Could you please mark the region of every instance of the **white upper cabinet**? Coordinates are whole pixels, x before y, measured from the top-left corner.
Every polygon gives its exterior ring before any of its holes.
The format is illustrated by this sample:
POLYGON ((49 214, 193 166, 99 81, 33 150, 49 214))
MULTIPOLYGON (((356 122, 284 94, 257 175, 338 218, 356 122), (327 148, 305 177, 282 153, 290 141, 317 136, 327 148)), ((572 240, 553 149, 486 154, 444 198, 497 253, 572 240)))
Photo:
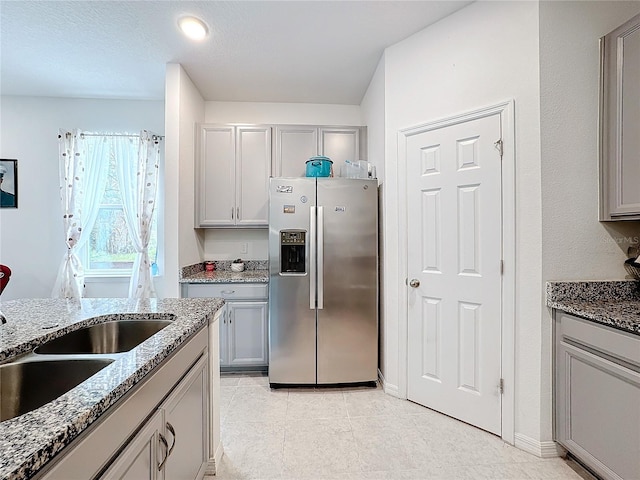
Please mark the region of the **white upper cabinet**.
POLYGON ((344 164, 345 160, 356 161, 360 160, 360 150, 359 146, 360 140, 360 129, 356 127, 354 128, 320 128, 319 133, 319 151, 321 155, 328 157, 333 161, 334 175, 339 177, 339 167, 344 164))
POLYGON ((198 148, 196 174, 196 227, 253 227, 268 226, 268 180, 271 174, 271 127, 262 125, 246 126, 208 125, 203 124, 199 128, 198 148))
POLYGON ((306 161, 311 157, 317 155, 318 147, 318 128, 310 126, 277 126, 275 132, 274 176, 281 177, 298 177, 305 176, 306 166, 306 161))
POLYGON ((601 93, 600 118, 600 220, 640 220, 640 103, 638 99, 640 95, 640 14, 636 16, 601 39, 601 93))
POLYGON ((298 177, 305 176, 306 168, 306 162, 311 156, 321 155, 329 157, 333 162, 334 176, 339 176, 340 166, 346 160, 360 160, 362 153, 360 145, 363 140, 361 133, 363 127, 354 126, 344 127, 334 127, 295 125, 278 125, 275 129, 275 143, 273 172, 276 177, 298 177))

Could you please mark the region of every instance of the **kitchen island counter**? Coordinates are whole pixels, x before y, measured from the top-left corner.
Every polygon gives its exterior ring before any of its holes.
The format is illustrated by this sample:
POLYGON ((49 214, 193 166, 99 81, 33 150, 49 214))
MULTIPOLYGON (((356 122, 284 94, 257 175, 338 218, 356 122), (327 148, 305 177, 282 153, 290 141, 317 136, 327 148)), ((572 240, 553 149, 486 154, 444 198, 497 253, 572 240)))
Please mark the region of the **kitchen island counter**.
POLYGON ((136 319, 173 319, 172 323, 131 350, 120 354, 115 361, 70 391, 43 406, 25 414, 0 423, 0 479, 11 480, 30 478, 129 391, 195 334, 214 320, 214 315, 224 304, 223 299, 84 299, 80 300, 48 299, 35 299, 15 300, 1 303, 8 324, 0 325, 0 360, 9 361, 22 354, 31 352, 35 347, 47 341, 84 326, 125 318, 127 314, 136 314, 136 319))
POLYGON ((640 281, 624 281, 547 282, 546 291, 546 302, 548 307, 554 308, 577 316, 590 321, 635 334, 640 336, 640 281))

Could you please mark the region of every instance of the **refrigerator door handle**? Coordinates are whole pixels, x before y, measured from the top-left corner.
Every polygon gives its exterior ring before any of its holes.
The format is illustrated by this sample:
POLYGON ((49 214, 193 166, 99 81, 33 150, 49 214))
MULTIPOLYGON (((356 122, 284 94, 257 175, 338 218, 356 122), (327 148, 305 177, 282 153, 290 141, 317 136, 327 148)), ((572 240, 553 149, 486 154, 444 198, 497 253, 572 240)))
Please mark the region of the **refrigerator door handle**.
POLYGON ((323 207, 317 207, 317 243, 316 247, 317 253, 317 309, 323 309, 323 253, 324 248, 323 247, 324 243, 323 238, 324 225, 323 218, 323 207))
POLYGON ((317 207, 313 206, 310 209, 309 243, 309 256, 308 260, 309 264, 309 273, 310 277, 309 288, 309 308, 314 311, 316 307, 316 211, 317 207))

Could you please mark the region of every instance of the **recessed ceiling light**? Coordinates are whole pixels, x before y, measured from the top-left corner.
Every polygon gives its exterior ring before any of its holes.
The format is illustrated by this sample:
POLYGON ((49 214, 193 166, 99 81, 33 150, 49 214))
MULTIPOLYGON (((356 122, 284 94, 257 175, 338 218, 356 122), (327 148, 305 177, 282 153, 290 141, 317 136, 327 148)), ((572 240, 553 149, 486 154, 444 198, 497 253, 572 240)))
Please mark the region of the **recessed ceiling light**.
POLYGON ((208 28, 204 22, 196 17, 187 16, 179 19, 178 24, 183 33, 189 38, 195 40, 203 40, 208 34, 208 28))

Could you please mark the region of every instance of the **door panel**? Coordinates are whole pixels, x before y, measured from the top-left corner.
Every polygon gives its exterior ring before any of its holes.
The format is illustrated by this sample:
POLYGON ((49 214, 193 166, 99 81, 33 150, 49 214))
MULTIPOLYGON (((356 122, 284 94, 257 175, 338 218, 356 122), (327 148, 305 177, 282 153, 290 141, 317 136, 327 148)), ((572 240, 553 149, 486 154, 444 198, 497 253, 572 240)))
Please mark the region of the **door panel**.
POLYGON ((501 162, 500 155, 494 144, 501 136, 500 114, 490 116, 407 136, 407 167, 408 265, 409 279, 419 280, 419 286, 409 289, 408 362, 408 398, 419 403, 497 434, 501 434, 501 395, 499 391, 501 351, 501 162))
POLYGON ((229 306, 229 344, 230 366, 254 365, 267 365, 267 302, 231 302, 229 306))
POLYGON ((203 126, 200 135, 200 142, 199 169, 196 198, 199 200, 196 224, 200 226, 229 226, 234 225, 232 211, 235 207, 234 199, 236 178, 235 173, 235 131, 233 126, 203 126))
POLYGON ((310 308, 310 266, 309 255, 310 207, 316 203, 315 179, 297 178, 272 178, 270 184, 269 255, 270 262, 269 305, 269 382, 279 384, 314 384, 316 380, 316 317, 315 308, 310 308), (280 274, 280 232, 284 229, 303 230, 307 235, 305 274, 280 274))
POLYGON ((344 164, 345 160, 356 161, 360 160, 359 145, 359 128, 325 128, 320 128, 319 139, 319 150, 321 154, 330 158, 333 162, 333 167, 337 177, 341 166, 344 164))
POLYGON ((377 380, 377 307, 378 303, 377 292, 377 180, 344 180, 335 179, 318 179, 318 208, 322 210, 324 243, 321 256, 323 264, 319 271, 318 285, 324 287, 322 309, 318 308, 318 383, 323 384, 373 381, 377 380))
POLYGON ((279 126, 276 128, 275 163, 275 176, 282 177, 304 177, 306 169, 306 161, 311 157, 317 155, 318 139, 318 131, 316 127, 297 126, 279 126))
POLYGON ((268 225, 268 183, 271 172, 271 127, 265 126, 254 126, 250 127, 237 127, 236 194, 236 225, 243 226, 268 225))

